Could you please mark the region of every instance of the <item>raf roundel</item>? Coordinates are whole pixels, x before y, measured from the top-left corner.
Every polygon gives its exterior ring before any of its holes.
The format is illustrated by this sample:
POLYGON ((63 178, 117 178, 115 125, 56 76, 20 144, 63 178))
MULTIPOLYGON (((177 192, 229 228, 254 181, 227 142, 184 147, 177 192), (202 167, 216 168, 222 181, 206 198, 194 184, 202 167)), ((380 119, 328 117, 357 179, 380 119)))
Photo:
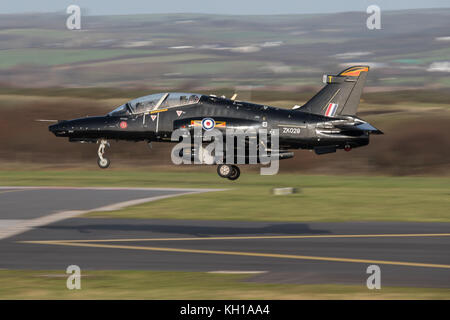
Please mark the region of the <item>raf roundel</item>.
POLYGON ((215 123, 214 119, 210 118, 204 118, 202 121, 202 126, 204 130, 211 130, 215 127, 215 123))
POLYGON ((121 121, 119 125, 121 129, 126 129, 127 127, 127 122, 125 121, 121 121))

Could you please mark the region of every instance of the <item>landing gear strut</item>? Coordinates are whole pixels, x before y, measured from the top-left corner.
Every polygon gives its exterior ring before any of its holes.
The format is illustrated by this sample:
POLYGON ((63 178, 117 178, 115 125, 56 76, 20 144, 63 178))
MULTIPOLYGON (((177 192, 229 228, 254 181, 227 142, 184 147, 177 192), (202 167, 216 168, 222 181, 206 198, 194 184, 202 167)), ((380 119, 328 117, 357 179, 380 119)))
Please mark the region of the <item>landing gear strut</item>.
POLYGON ((220 164, 217 169, 218 175, 223 178, 227 178, 230 180, 235 180, 239 178, 240 174, 240 170, 237 166, 233 165, 224 164, 220 164))
POLYGON ((97 162, 99 167, 103 169, 104 169, 108 168, 110 164, 110 160, 107 158, 102 156, 104 155, 106 146, 110 147, 109 146, 111 145, 107 142, 108 141, 103 139, 100 141, 100 145, 98 149, 98 158, 97 162))

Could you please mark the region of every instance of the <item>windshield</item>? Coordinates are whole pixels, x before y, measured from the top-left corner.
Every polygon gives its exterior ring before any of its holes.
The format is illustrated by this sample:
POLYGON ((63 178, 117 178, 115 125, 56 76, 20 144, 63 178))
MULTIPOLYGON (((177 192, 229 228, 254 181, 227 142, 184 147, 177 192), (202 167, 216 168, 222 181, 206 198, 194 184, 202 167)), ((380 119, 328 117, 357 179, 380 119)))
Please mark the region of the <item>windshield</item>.
POLYGON ((129 114, 129 110, 126 104, 124 104, 119 107, 115 109, 109 113, 107 114, 111 116, 116 116, 127 115, 129 114))
POLYGON ((133 113, 137 113, 150 112, 154 110, 161 109, 169 108, 179 106, 198 103, 200 99, 201 95, 200 94, 184 93, 158 93, 138 98, 133 100, 128 103, 133 113))
POLYGON ((138 98, 133 100, 129 102, 129 104, 134 113, 140 113, 154 110, 157 108, 158 104, 164 97, 164 96, 168 94, 162 93, 157 93, 159 94, 154 94, 138 98))

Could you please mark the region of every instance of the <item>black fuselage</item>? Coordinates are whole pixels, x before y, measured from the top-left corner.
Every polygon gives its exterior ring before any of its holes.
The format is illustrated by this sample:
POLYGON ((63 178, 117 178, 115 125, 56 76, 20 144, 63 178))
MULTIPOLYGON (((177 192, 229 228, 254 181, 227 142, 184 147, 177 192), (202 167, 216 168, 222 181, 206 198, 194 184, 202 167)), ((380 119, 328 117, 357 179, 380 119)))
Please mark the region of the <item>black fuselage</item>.
POLYGON ((267 129, 269 133, 274 129, 279 129, 279 143, 280 149, 313 149, 317 150, 329 148, 333 149, 352 148, 367 145, 369 141, 369 135, 367 131, 337 128, 331 124, 337 121, 348 121, 348 118, 332 118, 311 113, 268 106, 210 96, 202 96, 197 103, 158 109, 141 113, 134 113, 131 108, 119 114, 109 114, 105 116, 90 117, 61 121, 49 127, 49 130, 59 137, 68 137, 70 141, 87 142, 95 142, 101 139, 112 140, 147 141, 171 141, 171 136, 173 131, 182 127, 190 128, 191 123, 207 118, 213 118, 217 124, 223 123, 221 127, 216 125, 216 129, 243 128, 267 129))

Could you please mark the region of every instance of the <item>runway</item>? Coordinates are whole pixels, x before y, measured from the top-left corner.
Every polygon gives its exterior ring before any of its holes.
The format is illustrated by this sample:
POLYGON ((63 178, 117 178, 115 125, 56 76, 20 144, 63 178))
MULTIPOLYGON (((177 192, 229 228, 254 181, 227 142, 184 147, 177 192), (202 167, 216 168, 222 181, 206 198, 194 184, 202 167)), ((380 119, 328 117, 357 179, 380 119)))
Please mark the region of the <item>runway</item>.
POLYGON ((104 211, 117 210, 129 206, 176 196, 201 192, 220 191, 220 189, 152 188, 137 188, 73 187, 0 187, 0 239, 4 239, 30 230, 35 227, 52 223, 62 220, 75 217, 90 211, 104 211))
MULTIPOLYGON (((0 240, 0 268, 15 269, 65 270, 69 264, 77 264, 81 269, 118 270, 163 270, 217 272, 222 273, 252 273, 250 281, 274 283, 329 283, 365 285, 368 275, 365 271, 369 265, 376 264, 381 268, 382 286, 434 287, 450 288, 450 223, 364 222, 324 223, 217 221, 122 219, 107 219, 74 217, 32 228, 25 232, 0 240)), ((181 190, 162 190, 157 196, 183 194, 181 190)), ((0 202, 6 196, 19 195, 14 192, 0 194, 0 202)), ((155 189, 143 196, 155 196, 155 189)), ((130 201, 128 197, 119 200, 130 201)), ((61 199, 66 195, 60 194, 61 199)))

